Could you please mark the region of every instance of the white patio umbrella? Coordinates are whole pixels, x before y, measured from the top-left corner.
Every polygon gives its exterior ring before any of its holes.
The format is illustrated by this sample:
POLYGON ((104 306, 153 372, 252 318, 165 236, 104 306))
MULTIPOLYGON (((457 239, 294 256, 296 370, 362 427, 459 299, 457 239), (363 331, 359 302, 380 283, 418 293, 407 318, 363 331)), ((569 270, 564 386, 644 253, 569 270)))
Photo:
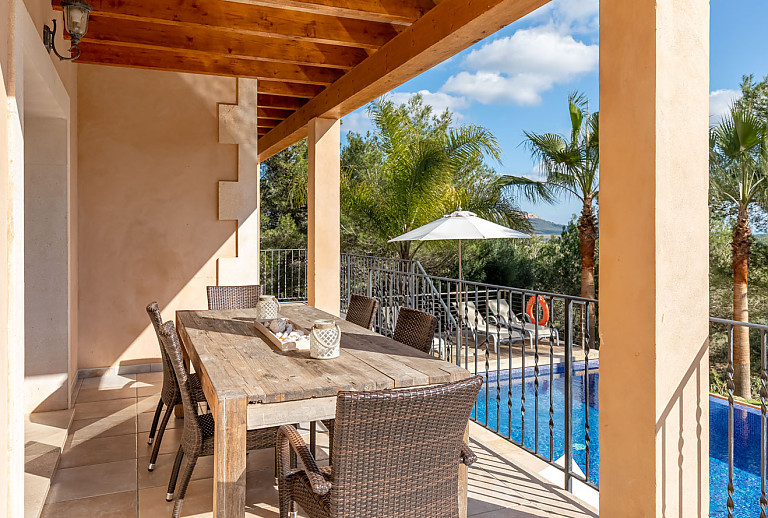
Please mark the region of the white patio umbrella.
MULTIPOLYGON (((462 240, 513 238, 518 239, 530 238, 530 235, 497 224, 479 217, 474 213, 465 211, 459 210, 388 241, 390 242, 407 241, 458 240, 459 264, 459 286, 457 300, 458 309, 462 307, 461 297, 463 288, 462 283, 463 279, 462 264, 462 240)), ((459 318, 459 339, 458 344, 461 348, 463 329, 463 318, 459 318)))
POLYGON ((479 217, 474 212, 459 210, 388 241, 390 242, 411 241, 458 240, 459 262, 459 280, 463 280, 462 271, 462 240, 511 238, 520 239, 530 238, 530 235, 497 224, 479 217))

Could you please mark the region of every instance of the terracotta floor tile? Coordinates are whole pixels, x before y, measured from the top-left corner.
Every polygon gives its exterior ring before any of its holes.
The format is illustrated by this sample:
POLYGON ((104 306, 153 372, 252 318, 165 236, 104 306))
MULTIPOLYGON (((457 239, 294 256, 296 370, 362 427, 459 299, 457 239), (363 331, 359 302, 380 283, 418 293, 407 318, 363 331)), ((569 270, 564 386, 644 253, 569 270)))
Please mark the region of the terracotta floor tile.
POLYGON ((96 388, 127 388, 135 386, 136 380, 136 375, 106 375, 99 377, 89 377, 82 380, 81 390, 96 388))
POLYGON ((155 395, 138 396, 137 401, 137 413, 154 412, 160 399, 160 394, 153 394, 155 395))
POLYGON ((24 474, 24 518, 37 518, 43 507, 50 483, 49 478, 35 475, 26 471, 24 474))
POLYGON ((115 436, 131 434, 136 434, 137 428, 137 417, 126 414, 120 414, 111 416, 85 419, 73 421, 70 432, 73 437, 73 442, 81 442, 89 439, 115 436))
POLYGON ((137 457, 136 434, 94 438, 76 442, 71 437, 61 456, 59 463, 59 468, 67 468, 133 459, 137 457))
MULTIPOLYGON (((177 452, 183 433, 183 427, 168 429, 164 432, 159 451, 160 454, 174 454, 177 452)), ((151 455, 154 444, 152 445, 146 444, 150 433, 146 432, 138 433, 138 454, 142 457, 148 457, 151 455)), ((158 436, 156 435, 156 441, 158 436)))
POLYGON ((75 404, 75 410, 74 419, 78 420, 85 419, 121 415, 136 416, 137 401, 136 398, 125 398, 112 400, 92 402, 80 403, 75 404))
MULTIPOLYGON (((138 468, 138 485, 139 489, 144 489, 154 487, 163 487, 167 488, 176 454, 167 454, 159 455, 155 468, 151 473, 146 469, 149 462, 149 457, 143 457, 139 459, 138 468)), ((193 471, 192 480, 204 479, 213 477, 213 456, 207 456, 199 458, 193 471)), ((186 464, 186 458, 182 465, 182 471, 186 464)))
MULTIPOLYGON (((181 517, 197 517, 211 516, 213 497, 213 484, 212 479, 203 479, 190 482, 183 504, 181 517)), ((161 486, 138 490, 139 518, 167 518, 171 516, 175 502, 167 502, 165 498, 168 488, 161 486)))
POLYGON ((137 397, 136 388, 131 387, 127 388, 108 388, 93 388, 81 389, 77 398, 77 403, 82 403, 118 399, 133 398, 137 397))
POLYGON ((137 518, 137 494, 134 490, 125 492, 48 504, 44 508, 40 518, 67 518, 71 517, 114 518, 137 518))
POLYGON ((159 386, 157 391, 162 386, 163 376, 163 372, 159 371, 158 372, 142 373, 136 374, 135 377, 136 381, 140 384, 150 384, 159 386))
POLYGON ((137 487, 137 478, 136 459, 64 469, 58 469, 54 475, 48 497, 48 503, 78 499, 128 491, 135 491, 137 487))
MULTIPOLYGON (((138 432, 149 432, 154 415, 154 411, 150 412, 143 412, 138 414, 138 432)), ((183 418, 177 418, 173 414, 169 420, 167 425, 167 429, 179 428, 183 428, 183 418)), ((165 411, 165 406, 158 421, 158 427, 165 411)))

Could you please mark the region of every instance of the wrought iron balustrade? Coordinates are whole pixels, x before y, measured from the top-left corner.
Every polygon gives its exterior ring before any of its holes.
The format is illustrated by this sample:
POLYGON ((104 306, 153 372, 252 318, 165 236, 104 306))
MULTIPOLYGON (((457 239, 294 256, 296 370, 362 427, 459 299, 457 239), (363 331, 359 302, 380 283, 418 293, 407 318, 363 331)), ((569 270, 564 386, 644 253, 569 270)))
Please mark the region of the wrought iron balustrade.
MULTIPOLYGON (((598 490, 597 370, 600 345, 597 332, 598 300, 431 276, 426 273, 419 262, 351 254, 341 254, 341 306, 344 313, 351 293, 369 294, 381 301, 373 329, 385 335, 392 336, 400 307, 405 306, 429 312, 439 319, 433 342, 433 354, 484 376, 486 382, 472 416, 473 421, 527 450, 560 471, 564 488, 573 490, 574 480, 598 490), (550 314, 544 323, 544 305, 550 314)), ((766 475, 768 433, 768 326, 710 317, 710 340, 719 340, 726 346, 725 397, 720 404, 727 407, 727 433, 710 435, 710 442, 721 442, 722 463, 728 466, 724 487, 712 486, 712 496, 717 516, 743 516, 744 508, 761 510, 759 516, 767 518, 766 475), (745 423, 734 421, 748 407, 738 403, 734 395, 734 333, 748 328, 755 350, 759 349, 759 384, 753 395, 759 399, 759 407, 750 408, 750 441, 759 442, 759 461, 751 460, 751 488, 744 497, 743 470, 739 470, 735 436, 744 432, 745 423)), ((262 250, 262 282, 267 293, 276 294, 280 300, 297 301, 307 300, 307 250, 262 250)), ((710 457, 711 465, 721 460, 710 457)))
MULTIPOLYGON (((727 343, 727 364, 725 372, 725 380, 727 396, 727 437, 725 457, 727 464, 726 511, 728 518, 732 518, 737 510, 739 515, 744 515, 743 510, 746 505, 748 509, 760 509, 760 518, 768 517, 767 479, 766 474, 767 470, 768 418, 767 406, 768 402, 768 326, 759 324, 710 317, 710 340, 714 339, 718 332, 725 332, 727 343), (756 395, 760 402, 759 411, 759 462, 757 471, 759 471, 759 495, 750 493, 745 495, 740 495, 738 509, 735 495, 737 491, 745 489, 739 486, 735 480, 749 478, 749 458, 744 459, 742 454, 741 469, 736 473, 736 457, 734 449, 736 441, 736 402, 734 394, 736 389, 734 377, 735 372, 734 335, 740 331, 744 334, 743 339, 757 343, 759 348, 759 383, 756 395), (752 497, 757 501, 751 502, 752 497)), ((749 429, 749 406, 739 404, 739 445, 748 448, 752 446, 753 430, 749 429)), ((711 449, 717 459, 722 453, 718 443, 711 449)), ((710 433, 710 441, 722 441, 722 437, 714 437, 710 433)), ((756 512, 748 514, 754 516, 756 512)))
POLYGON ((416 272, 377 268, 369 269, 367 293, 381 301, 373 329, 385 335, 392 336, 400 307, 405 306, 429 312, 438 318, 433 345, 433 354, 484 376, 486 382, 473 415, 474 421, 527 450, 563 472, 563 486, 571 491, 574 479, 597 489, 596 477, 591 476, 595 469, 590 459, 591 439, 596 418, 590 419, 590 404, 598 400, 589 375, 596 373, 597 343, 593 326, 597 308, 597 300, 430 276, 416 267, 416 272), (578 407, 582 415, 574 422, 574 398, 586 403, 578 407), (579 469, 574 462, 574 438, 581 448, 576 455, 584 469, 579 469), (533 319, 526 315, 530 300, 534 302, 529 311, 533 319), (574 428, 575 422, 581 423, 581 429, 574 428), (550 312, 545 323, 544 311, 550 312))
POLYGON ((307 301, 307 249, 269 249, 261 250, 260 263, 260 282, 263 286, 264 293, 276 296, 281 301, 307 301))

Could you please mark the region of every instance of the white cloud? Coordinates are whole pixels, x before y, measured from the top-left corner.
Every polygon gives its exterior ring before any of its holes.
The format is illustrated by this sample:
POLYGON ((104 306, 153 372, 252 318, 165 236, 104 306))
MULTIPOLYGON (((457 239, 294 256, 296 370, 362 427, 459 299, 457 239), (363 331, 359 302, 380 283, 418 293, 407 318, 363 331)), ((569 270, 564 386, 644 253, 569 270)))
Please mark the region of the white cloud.
POLYGON ((448 109, 459 119, 463 116, 457 111, 468 106, 468 101, 464 97, 454 96, 444 92, 432 92, 428 90, 423 90, 414 93, 408 92, 393 92, 387 96, 392 101, 397 104, 401 104, 405 103, 412 97, 417 94, 421 95, 425 104, 431 106, 435 113, 441 113, 448 109))
POLYGON ((553 3, 555 4, 553 18, 564 26, 569 28, 573 32, 591 32, 598 29, 599 17, 599 0, 555 0, 553 3))
POLYGON ((564 33, 586 33, 598 31, 599 23, 599 0, 552 0, 529 15, 526 20, 537 23, 549 23, 558 26, 564 33))
POLYGON ((342 119, 342 130, 346 132, 353 132, 363 134, 372 129, 371 121, 366 110, 362 109, 349 114, 342 119))
POLYGON ((711 91, 709 100, 710 106, 709 110, 710 116, 710 122, 713 124, 718 124, 723 116, 727 113, 735 101, 741 97, 741 92, 737 90, 725 89, 711 91))
POLYGON ((526 173, 521 175, 525 178, 536 181, 545 181, 547 178, 547 171, 542 162, 538 162, 526 173))
POLYGON ((512 36, 497 39, 471 52, 464 61, 464 66, 471 70, 451 76, 443 86, 442 91, 461 95, 485 104, 500 103, 537 104, 541 102, 541 93, 552 88, 555 84, 570 81, 576 76, 596 70, 599 62, 598 44, 585 44, 568 34, 564 34, 553 23, 516 31, 512 36))

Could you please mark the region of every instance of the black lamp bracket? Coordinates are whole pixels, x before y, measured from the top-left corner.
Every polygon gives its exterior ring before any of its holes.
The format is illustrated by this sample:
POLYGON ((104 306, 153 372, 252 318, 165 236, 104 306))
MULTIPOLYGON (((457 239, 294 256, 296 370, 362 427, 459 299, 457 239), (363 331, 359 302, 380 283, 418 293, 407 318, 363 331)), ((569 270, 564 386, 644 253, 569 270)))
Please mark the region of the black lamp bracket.
POLYGON ((78 42, 73 39, 73 43, 69 50, 71 52, 69 53, 76 52, 75 54, 68 57, 62 56, 57 50, 55 46, 55 39, 57 28, 57 24, 55 19, 52 19, 53 28, 51 29, 48 25, 44 25, 43 32, 43 42, 49 54, 52 52, 62 61, 70 61, 75 60, 80 57, 81 51, 77 46, 78 42))

